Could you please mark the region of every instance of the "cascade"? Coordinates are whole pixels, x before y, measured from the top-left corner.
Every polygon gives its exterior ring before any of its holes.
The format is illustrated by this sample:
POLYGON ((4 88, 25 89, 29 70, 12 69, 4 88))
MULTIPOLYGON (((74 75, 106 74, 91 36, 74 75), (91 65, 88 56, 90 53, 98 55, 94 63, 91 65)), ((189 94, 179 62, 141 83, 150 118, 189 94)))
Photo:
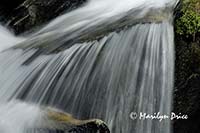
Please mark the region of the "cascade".
MULTIPOLYGON (((117 2, 113 0, 100 0, 102 1, 91 0, 85 6, 57 18, 39 30, 23 38, 15 37, 0 26, 0 44, 1 42, 0 53, 0 132, 5 133, 28 133, 32 128, 34 133, 47 132, 51 131, 37 130, 37 128, 60 129, 64 125, 51 119, 48 112, 66 112, 72 115, 79 119, 89 122, 95 119, 95 123, 104 123, 100 119, 106 122, 111 132, 112 133, 171 133, 171 124, 170 119, 165 119, 161 121, 154 119, 133 119, 130 115, 134 112, 138 114, 142 113, 151 114, 159 113, 163 115, 170 115, 172 99, 174 64, 174 55, 173 10, 177 2, 172 0, 125 0, 117 2)), ((68 114, 63 115, 68 118, 68 114)))

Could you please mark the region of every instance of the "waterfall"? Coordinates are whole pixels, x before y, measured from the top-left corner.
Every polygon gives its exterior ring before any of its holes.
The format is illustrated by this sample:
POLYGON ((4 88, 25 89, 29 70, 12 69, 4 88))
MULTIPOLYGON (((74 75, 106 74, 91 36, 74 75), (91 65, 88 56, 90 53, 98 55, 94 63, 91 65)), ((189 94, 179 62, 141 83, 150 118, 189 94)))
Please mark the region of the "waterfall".
MULTIPOLYGON (((170 115, 172 99, 174 64, 174 39, 172 22, 173 18, 173 11, 176 1, 168 0, 152 0, 148 1, 144 0, 137 1, 127 0, 118 3, 112 0, 105 0, 99 1, 91 0, 87 5, 57 18, 40 30, 24 38, 8 44, 14 46, 1 52, 0 55, 0 132, 5 133, 27 133, 29 129, 40 128, 57 128, 58 125, 47 118, 46 113, 43 108, 48 107, 64 111, 69 113, 79 119, 90 119, 97 118, 103 120, 107 123, 111 133, 171 133, 170 119, 166 119, 161 121, 148 119, 144 120, 131 118, 130 115, 133 111, 138 114, 143 113, 152 114, 159 113, 163 115, 170 115)), ((7 44, 8 39, 0 40, 1 45, 7 44)), ((10 39, 20 39, 6 34, 6 37, 10 39)), ((45 132, 44 130, 35 131, 36 133, 45 132)), ((5 34, 0 30, 0 36, 5 34)))
POLYGON ((4 27, 0 25, 0 51, 1 51, 10 47, 14 45, 23 41, 25 39, 21 37, 16 37, 10 32, 5 28, 4 27))

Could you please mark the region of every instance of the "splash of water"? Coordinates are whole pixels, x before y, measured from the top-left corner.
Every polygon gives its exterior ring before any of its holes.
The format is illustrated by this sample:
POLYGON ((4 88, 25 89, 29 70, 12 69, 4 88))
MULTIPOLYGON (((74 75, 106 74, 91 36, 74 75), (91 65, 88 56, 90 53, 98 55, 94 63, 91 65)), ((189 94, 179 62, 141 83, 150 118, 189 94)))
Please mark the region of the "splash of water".
POLYGON ((131 112, 144 112, 150 114, 161 112, 161 114, 169 115, 171 108, 173 81, 173 62, 174 58, 173 47, 173 40, 172 11, 174 2, 166 0, 162 1, 155 0, 147 1, 136 1, 126 0, 127 3, 123 2, 103 1, 96 1, 92 0, 89 4, 75 11, 58 18, 36 33, 28 37, 25 41, 6 51, 0 53, 0 99, 2 106, 0 107, 2 122, 6 121, 6 126, 0 127, 5 133, 9 133, 16 128, 17 133, 27 133, 23 129, 27 127, 27 121, 30 121, 28 127, 32 126, 34 129, 35 120, 39 119, 40 114, 39 105, 45 105, 64 110, 81 119, 98 118, 107 122, 110 128, 112 133, 170 133, 170 119, 160 122, 157 120, 132 120, 129 116, 131 112), (17 99, 38 105, 36 107, 28 106, 24 109, 20 106, 11 106, 7 103, 17 99), (22 122, 20 126, 14 126, 16 121, 20 119, 21 114, 25 114, 26 118, 22 122), (14 128, 2 128, 9 127, 9 122, 12 118, 16 119, 12 125, 14 128), (32 119, 26 111, 36 115, 32 119), (11 115, 7 112, 18 112, 11 115), (117 27, 121 27, 119 31, 115 31, 117 27), (100 33, 102 35, 97 38, 94 38, 100 33), (163 16, 163 10, 167 15, 163 16), (169 7, 168 3, 172 4, 169 7))
POLYGON ((12 33, 2 26, 0 24, 0 51, 2 51, 21 42, 24 40, 23 38, 15 37, 12 33))

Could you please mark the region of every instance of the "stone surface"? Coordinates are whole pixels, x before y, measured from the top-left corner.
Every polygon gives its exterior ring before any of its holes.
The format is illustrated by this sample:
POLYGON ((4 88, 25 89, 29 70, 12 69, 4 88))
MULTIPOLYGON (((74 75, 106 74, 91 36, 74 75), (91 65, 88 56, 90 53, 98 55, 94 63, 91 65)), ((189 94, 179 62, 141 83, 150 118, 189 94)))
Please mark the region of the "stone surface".
POLYGON ((4 15, 4 19, 3 20, 5 24, 13 29, 16 34, 19 34, 29 30, 35 27, 40 26, 43 24, 47 23, 49 21, 65 12, 68 12, 80 6, 86 2, 86 0, 19 0, 13 4, 9 4, 10 1, 8 0, 8 2, 2 2, 1 7, 0 5, 0 10, 4 11, 0 14, 4 15))
POLYGON ((198 133, 199 131, 200 117, 200 112, 199 114, 200 108, 200 56, 200 44, 198 40, 195 42, 188 41, 184 39, 179 36, 180 37, 176 37, 176 52, 175 73, 175 82, 174 103, 174 112, 183 114, 187 114, 190 118, 187 120, 179 120, 174 122, 174 133, 198 133))
MULTIPOLYGON (((200 90, 200 34, 196 33, 197 35, 195 41, 192 36, 184 35, 185 34, 181 35, 176 34, 175 39, 175 50, 176 54, 175 67, 175 81, 174 102, 174 112, 176 112, 176 114, 180 114, 179 113, 188 115, 189 119, 185 120, 180 120, 174 121, 174 133, 199 133, 200 127, 199 128, 200 122, 200 90)), ((178 19, 184 14, 180 12, 179 12, 184 5, 180 3, 179 5, 179 9, 176 13, 176 19, 178 19)), ((175 25, 175 30, 177 29, 177 25, 175 25)))

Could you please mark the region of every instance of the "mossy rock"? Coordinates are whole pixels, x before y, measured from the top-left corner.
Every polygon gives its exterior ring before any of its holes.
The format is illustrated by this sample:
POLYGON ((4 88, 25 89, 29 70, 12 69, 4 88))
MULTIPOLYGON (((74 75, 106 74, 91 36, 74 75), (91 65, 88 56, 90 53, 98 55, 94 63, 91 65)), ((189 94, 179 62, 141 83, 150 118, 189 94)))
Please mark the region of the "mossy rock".
POLYGON ((179 37, 176 37, 175 49, 176 51, 175 72, 175 81, 174 102, 174 112, 176 112, 176 114, 183 113, 181 114, 186 114, 190 117, 189 118, 188 120, 181 120, 175 121, 174 126, 174 133, 198 133, 200 129, 199 130, 200 114, 199 115, 200 107, 200 56, 200 46, 199 42, 191 42, 187 41, 187 42, 183 39, 179 37))
POLYGON ((181 0, 181 10, 179 11, 179 15, 177 19, 175 21, 175 28, 176 34, 187 40, 196 41, 198 38, 199 40, 200 26, 200 1, 198 0, 181 0))

